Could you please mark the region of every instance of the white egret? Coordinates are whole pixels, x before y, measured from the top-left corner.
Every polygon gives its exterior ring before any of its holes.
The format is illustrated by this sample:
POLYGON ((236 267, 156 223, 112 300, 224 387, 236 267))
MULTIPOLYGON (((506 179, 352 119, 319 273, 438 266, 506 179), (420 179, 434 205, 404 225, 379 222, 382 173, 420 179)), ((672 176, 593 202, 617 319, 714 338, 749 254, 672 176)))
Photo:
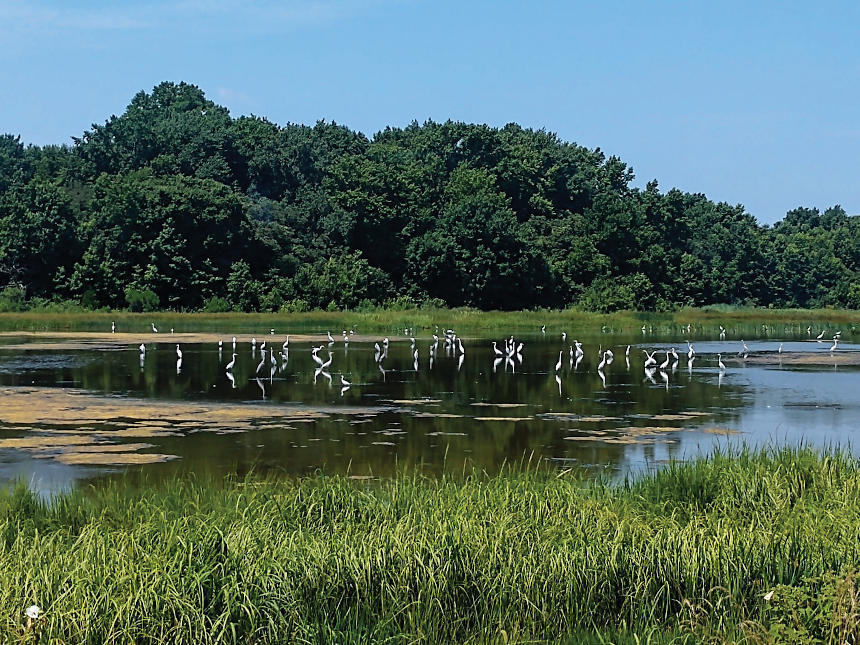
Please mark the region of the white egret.
POLYGON ((836 338, 833 339, 833 344, 830 348, 829 350, 831 353, 837 349, 837 347, 839 340, 836 338))
POLYGON ((629 357, 630 351, 631 346, 629 345, 626 346, 625 356, 629 357))
POLYGON ((547 326, 543 325, 541 327, 541 333, 546 333, 546 327, 547 326))
POLYGON ((660 370, 665 370, 668 366, 670 362, 670 352, 666 351, 666 358, 664 362, 660 364, 660 370))
POLYGON ((327 331, 327 336, 329 341, 329 345, 331 345, 335 343, 334 339, 331 334, 330 331, 327 331))
POLYGON ((777 351, 778 351, 779 354, 781 354, 783 350, 783 343, 780 343, 780 344, 777 351))
POLYGON ((154 323, 151 323, 151 327, 153 332, 156 333, 158 333, 158 329, 156 327, 154 323))
POLYGON ((237 340, 235 336, 233 336, 232 339, 232 348, 234 352, 236 349, 237 340))
POLYGON ((340 378, 342 386, 348 387, 352 384, 344 378, 342 374, 340 377, 340 378))
POLYGON ((232 355, 232 360, 227 364, 225 369, 228 371, 232 370, 235 364, 237 355, 238 354, 234 353, 232 355))
POLYGON ((818 340, 822 339, 824 335, 824 330, 822 330, 816 337, 818 340))
POLYGON ((465 354, 465 350, 461 339, 459 337, 458 339, 459 347, 459 351, 461 355, 461 356, 465 354))
POLYGON ((607 356, 607 352, 604 352, 602 360, 600 362, 597 367, 598 372, 600 372, 604 367, 606 363, 607 356))
POLYGON ((495 356, 502 356, 503 352, 497 347, 497 343, 496 341, 492 341, 492 345, 494 352, 495 356))
POLYGON ((262 352, 262 359, 256 368, 255 373, 259 374, 261 370, 262 370, 266 362, 266 354, 262 352))
POLYGON ((604 357, 608 356, 608 357, 610 360, 614 358, 614 355, 611 349, 607 349, 605 352, 605 353, 604 357))
POLYGON ((218 348, 220 352, 222 349, 222 344, 223 344, 222 340, 219 339, 218 344, 218 348))
POLYGON ((180 348, 180 344, 176 344, 176 353, 179 361, 180 360, 181 362, 183 354, 180 348))
POLYGON ((562 395, 562 382, 561 377, 557 374, 556 373, 555 379, 558 386, 559 394, 560 398, 562 395))
POLYGON ((323 363, 319 366, 323 369, 331 365, 333 356, 332 352, 329 352, 329 357, 327 361, 323 363))
POLYGON ((656 354, 656 350, 649 354, 648 350, 641 350, 646 354, 645 368, 652 366, 656 364, 656 360, 653 356, 656 354))
POLYGON ((139 345, 139 350, 141 354, 141 355, 145 355, 146 349, 144 344, 143 343, 139 345))
POLYGON ((323 362, 323 360, 316 354, 319 350, 319 348, 314 347, 312 350, 312 356, 313 360, 317 363, 318 366, 322 366, 323 362))
POLYGON ((288 349, 289 345, 289 335, 287 335, 285 340, 283 344, 282 345, 283 350, 285 351, 288 349))
POLYGON ((742 346, 742 350, 738 352, 738 355, 743 355, 748 354, 749 350, 749 349, 744 340, 742 338, 741 340, 742 346))
POLYGON ((115 322, 112 322, 111 327, 111 332, 114 333, 115 333, 115 322))
POLYGON ((721 358, 721 354, 718 354, 718 366, 720 370, 724 370, 727 368, 726 367, 722 361, 721 358))
POLYGON ((563 351, 560 351, 558 360, 555 366, 555 371, 557 372, 561 369, 562 363, 562 359, 563 351))
POLYGON ((567 338, 566 332, 563 331, 562 334, 562 341, 565 342, 566 342, 566 336, 567 338))

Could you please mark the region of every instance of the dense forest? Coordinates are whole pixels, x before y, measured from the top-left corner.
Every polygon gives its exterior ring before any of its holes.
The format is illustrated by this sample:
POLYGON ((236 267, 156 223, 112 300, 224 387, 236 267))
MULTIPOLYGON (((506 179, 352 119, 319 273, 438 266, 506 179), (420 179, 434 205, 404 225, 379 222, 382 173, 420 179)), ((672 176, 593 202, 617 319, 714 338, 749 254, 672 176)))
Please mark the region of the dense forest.
POLYGON ((336 123, 279 126, 257 116, 233 118, 194 85, 165 83, 135 96, 124 112, 72 139, 74 145, 26 146, 13 134, 0 135, 0 300, 5 308, 47 303, 140 310, 277 310, 466 305, 484 309, 555 308, 664 310, 686 305, 733 304, 787 307, 860 307, 860 219, 835 206, 824 211, 798 207, 774 226, 762 226, 745 209, 674 189, 662 193, 656 182, 634 188, 632 169, 616 157, 560 140, 555 134, 510 124, 500 129, 457 122, 413 124, 378 132, 372 139, 336 123))

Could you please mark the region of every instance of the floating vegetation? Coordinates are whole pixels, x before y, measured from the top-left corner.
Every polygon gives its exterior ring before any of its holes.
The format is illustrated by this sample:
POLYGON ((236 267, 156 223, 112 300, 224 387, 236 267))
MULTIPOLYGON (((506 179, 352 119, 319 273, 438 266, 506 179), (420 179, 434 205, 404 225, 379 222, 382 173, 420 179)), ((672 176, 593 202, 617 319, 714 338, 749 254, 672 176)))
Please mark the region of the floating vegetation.
POLYGON ((90 452, 70 452, 62 453, 56 457, 57 461, 70 465, 116 466, 129 465, 140 465, 166 462, 178 458, 176 455, 149 453, 104 452, 100 453, 90 452))
POLYGON ((523 403, 500 403, 478 402, 474 402, 470 405, 478 407, 487 407, 508 408, 512 408, 525 407, 531 404, 523 403))
POLYGON ((439 413, 419 412, 411 415, 416 418, 464 418, 467 416, 462 414, 444 413, 439 413))
POLYGON ((513 422, 533 420, 533 417, 510 417, 496 416, 494 417, 474 417, 474 420, 479 421, 500 421, 513 422))
MULTIPOLYGON (((147 443, 120 443, 124 439, 161 438, 202 432, 229 434, 269 428, 289 428, 288 423, 312 422, 329 417, 331 411, 348 415, 368 415, 368 408, 340 408, 308 409, 291 406, 165 401, 152 402, 136 399, 88 394, 80 390, 30 387, 0 387, 0 428, 18 432, 25 430, 33 432, 29 436, 0 438, 0 449, 13 449, 31 452, 42 458, 53 458, 65 464, 104 466, 138 465, 162 462, 178 458, 174 455, 138 452, 153 447, 147 443)), ((353 423, 367 423, 370 419, 359 419, 353 423)))
POLYGON ((711 434, 730 435, 736 435, 741 434, 740 430, 732 428, 724 427, 707 427, 702 429, 702 433, 703 432, 711 434))

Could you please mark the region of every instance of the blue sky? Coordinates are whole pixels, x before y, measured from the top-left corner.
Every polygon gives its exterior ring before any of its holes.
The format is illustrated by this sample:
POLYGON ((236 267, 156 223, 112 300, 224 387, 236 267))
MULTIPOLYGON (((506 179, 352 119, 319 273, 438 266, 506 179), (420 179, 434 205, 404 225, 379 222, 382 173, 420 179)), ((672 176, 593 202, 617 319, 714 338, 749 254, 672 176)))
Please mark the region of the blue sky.
POLYGON ((556 132, 563 138, 619 156, 635 169, 637 186, 656 178, 664 191, 674 186, 734 204, 741 203, 762 222, 774 222, 796 205, 825 207, 839 203, 851 214, 860 213, 860 38, 860 3, 852 2, 601 2, 456 2, 445 0, 283 0, 202 0, 125 2, 0 0, 0 132, 19 134, 26 143, 61 143, 124 109, 134 94, 165 80, 193 82, 235 115, 256 113, 278 123, 334 120, 371 135, 387 125, 404 126, 414 120, 459 120, 500 126, 510 122, 556 132))

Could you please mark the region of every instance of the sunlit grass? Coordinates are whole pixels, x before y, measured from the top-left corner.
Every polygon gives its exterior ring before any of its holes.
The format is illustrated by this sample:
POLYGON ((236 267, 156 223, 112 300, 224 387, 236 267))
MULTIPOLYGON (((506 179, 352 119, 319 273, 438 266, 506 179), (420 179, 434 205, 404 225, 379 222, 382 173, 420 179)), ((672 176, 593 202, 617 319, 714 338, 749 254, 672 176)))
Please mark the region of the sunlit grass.
POLYGON ((225 481, 190 476, 150 485, 123 478, 72 492, 45 503, 21 486, 0 496, 0 607, 7 617, 6 638, 23 637, 24 608, 36 603, 45 611, 39 619, 44 642, 339 642, 703 642, 778 642, 789 633, 806 634, 806 642, 856 642, 858 632, 854 571, 860 561, 860 467, 852 457, 836 452, 823 456, 802 448, 763 453, 742 452, 673 465, 655 474, 622 484, 585 482, 569 474, 515 467, 493 477, 477 472, 433 478, 414 472, 367 483, 322 475, 301 479, 225 481))
POLYGON ((720 325, 781 325, 804 329, 809 325, 838 324, 849 326, 846 332, 850 334, 854 326, 860 327, 860 312, 844 310, 782 310, 724 307, 698 308, 668 313, 622 312, 603 314, 571 310, 553 311, 484 312, 471 309, 419 309, 400 311, 282 313, 275 314, 208 313, 170 313, 136 314, 125 312, 91 313, 0 313, 0 331, 70 332, 75 331, 109 332, 113 321, 121 332, 149 333, 153 322, 162 331, 267 334, 271 328, 278 334, 332 332, 338 339, 342 330, 354 330, 360 333, 403 335, 408 328, 418 335, 427 336, 437 330, 452 328, 463 334, 537 332, 545 324, 550 332, 585 330, 598 333, 604 328, 608 331, 636 331, 643 323, 660 332, 690 324, 699 329, 715 329, 720 325))

